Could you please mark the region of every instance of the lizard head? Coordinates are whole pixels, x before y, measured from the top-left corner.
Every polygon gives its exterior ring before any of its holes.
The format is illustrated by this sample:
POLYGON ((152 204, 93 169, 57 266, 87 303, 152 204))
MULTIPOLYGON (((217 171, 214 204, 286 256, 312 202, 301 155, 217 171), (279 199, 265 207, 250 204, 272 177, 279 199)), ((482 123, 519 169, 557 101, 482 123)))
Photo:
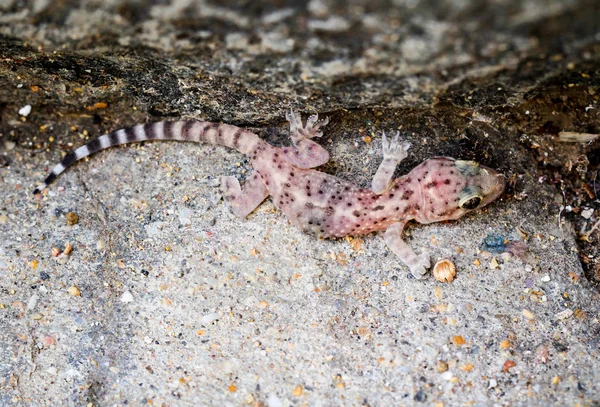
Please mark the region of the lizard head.
POLYGON ((421 193, 421 207, 424 209, 417 214, 416 220, 422 223, 428 223, 446 220, 455 220, 472 211, 484 207, 499 197, 504 190, 505 182, 503 175, 492 169, 471 161, 457 160, 450 158, 440 157, 425 161, 419 168, 421 175, 419 185, 421 193))

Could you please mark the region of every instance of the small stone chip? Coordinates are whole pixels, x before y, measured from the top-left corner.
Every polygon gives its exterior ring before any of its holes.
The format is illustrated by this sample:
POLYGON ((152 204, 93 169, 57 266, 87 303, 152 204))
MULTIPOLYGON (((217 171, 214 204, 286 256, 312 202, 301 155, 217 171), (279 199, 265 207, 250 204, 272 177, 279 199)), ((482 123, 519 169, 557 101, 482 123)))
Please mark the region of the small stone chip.
POLYGON ((566 319, 572 316, 574 312, 570 309, 566 309, 556 314, 555 317, 562 320, 566 319))
POLYGON ((436 364, 436 371, 439 373, 443 373, 447 371, 449 367, 447 362, 442 360, 438 360, 436 364))
POLYGON ((503 364, 502 371, 506 373, 509 372, 510 369, 516 366, 516 364, 515 362, 511 360, 508 360, 503 364))
POLYGON ((228 387, 228 391, 232 393, 238 392, 237 391, 237 386, 233 385, 235 384, 230 384, 228 387))
POLYGON ((120 301, 123 303, 129 303, 133 301, 133 296, 130 291, 125 291, 120 297, 120 301))
POLYGON ((298 385, 293 389, 292 395, 293 393, 293 396, 298 397, 302 396, 303 392, 303 390, 302 386, 298 385))
POLYGON ((452 337, 452 341, 455 345, 460 346, 465 345, 466 343, 466 341, 464 337, 459 335, 452 337))
POLYGON ((77 213, 73 212, 68 212, 66 215, 67 223, 70 225, 74 225, 78 223, 79 221, 79 217, 77 213))
POLYGON ((500 346, 501 349, 506 349, 510 348, 510 341, 508 340, 504 340, 502 341, 501 341, 499 346, 500 346))
POLYGON ((524 317, 530 320, 533 320, 535 318, 534 314, 530 311, 526 309, 523 309, 522 314, 524 317))
POLYGON ((79 289, 75 286, 70 286, 68 290, 68 294, 72 296, 77 296, 77 297, 81 296, 81 293, 79 289))

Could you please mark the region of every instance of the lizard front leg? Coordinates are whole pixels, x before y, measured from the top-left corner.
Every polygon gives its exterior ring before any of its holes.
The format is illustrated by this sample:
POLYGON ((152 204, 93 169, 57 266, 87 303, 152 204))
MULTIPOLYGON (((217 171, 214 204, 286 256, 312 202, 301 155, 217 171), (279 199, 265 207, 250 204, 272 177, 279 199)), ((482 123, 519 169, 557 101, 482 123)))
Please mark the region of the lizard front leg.
POLYGON ((234 215, 244 218, 257 208, 268 195, 266 187, 260 175, 255 170, 249 177, 245 183, 241 186, 238 180, 232 176, 227 176, 221 177, 221 191, 225 200, 229 205, 234 215))
POLYGON ((418 279, 422 279, 430 267, 430 257, 428 253, 424 251, 422 254, 418 255, 406 244, 402 238, 402 232, 407 222, 399 222, 391 225, 384 234, 384 240, 391 251, 397 255, 409 268, 413 276, 418 279))
POLYGON ((401 141, 399 138, 399 131, 390 141, 383 131, 382 136, 383 159, 372 181, 372 191, 378 194, 384 193, 390 186, 394 172, 396 167, 403 159, 407 157, 407 151, 410 147, 410 143, 401 141))
POLYGON ((327 150, 310 139, 322 136, 322 132, 318 131, 329 122, 329 118, 319 121, 317 115, 313 115, 308 118, 305 125, 303 127, 300 115, 292 111, 285 115, 290 124, 291 138, 294 147, 284 147, 282 150, 287 160, 295 166, 303 169, 312 168, 325 164, 329 159, 329 154, 327 150))

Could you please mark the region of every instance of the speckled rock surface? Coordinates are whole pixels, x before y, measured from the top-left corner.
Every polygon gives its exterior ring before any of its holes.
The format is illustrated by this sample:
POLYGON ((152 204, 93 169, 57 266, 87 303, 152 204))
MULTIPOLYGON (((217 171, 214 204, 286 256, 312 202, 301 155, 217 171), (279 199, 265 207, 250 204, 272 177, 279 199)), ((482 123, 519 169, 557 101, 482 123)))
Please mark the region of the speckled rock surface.
POLYGON ((431 1, 277 2, 276 6, 260 1, 7 1, 0 3, 0 405, 95 405, 252 405, 273 407, 295 405, 499 405, 503 406, 594 405, 600 400, 599 357, 598 231, 578 240, 600 218, 598 142, 571 144, 558 142, 559 131, 599 134, 600 32, 597 1, 553 1, 435 2, 431 1), (323 170, 367 187, 380 159, 380 130, 410 130, 411 156, 398 168, 400 174, 434 154, 473 159, 505 172, 510 184, 504 197, 486 210, 457 222, 410 227, 407 239, 414 248, 430 250, 434 259, 451 258, 458 270, 452 283, 413 280, 377 234, 358 239, 316 240, 291 227, 268 200, 245 221, 235 218, 220 201, 214 179, 221 175, 245 176, 250 169, 244 156, 222 148, 178 143, 150 143, 102 152, 68 171, 38 199, 30 192, 65 151, 103 133, 131 124, 183 117, 226 122, 250 128, 277 146, 288 142, 284 114, 290 108, 327 115, 332 119, 321 142, 333 155, 323 170))

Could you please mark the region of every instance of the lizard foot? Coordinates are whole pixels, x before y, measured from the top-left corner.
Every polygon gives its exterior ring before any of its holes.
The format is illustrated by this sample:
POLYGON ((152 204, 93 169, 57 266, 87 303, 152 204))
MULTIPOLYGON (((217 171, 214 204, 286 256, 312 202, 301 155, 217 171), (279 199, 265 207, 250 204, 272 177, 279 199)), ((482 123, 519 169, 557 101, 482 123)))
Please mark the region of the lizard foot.
POLYGON ((303 126, 300 114, 290 110, 291 111, 285 115, 290 124, 291 138, 295 144, 304 139, 309 139, 317 137, 321 137, 323 133, 319 130, 329 123, 329 118, 324 118, 326 119, 318 121, 318 114, 312 115, 307 119, 305 127, 303 126))
POLYGON ((397 162, 401 161, 408 156, 407 150, 411 147, 411 143, 403 141, 399 138, 399 131, 389 140, 384 132, 382 132, 382 147, 384 159, 386 158, 391 159, 397 162))
POLYGON ((417 258, 410 264, 408 264, 412 275, 417 279, 423 279, 431 266, 429 253, 424 252, 417 256, 417 258))

